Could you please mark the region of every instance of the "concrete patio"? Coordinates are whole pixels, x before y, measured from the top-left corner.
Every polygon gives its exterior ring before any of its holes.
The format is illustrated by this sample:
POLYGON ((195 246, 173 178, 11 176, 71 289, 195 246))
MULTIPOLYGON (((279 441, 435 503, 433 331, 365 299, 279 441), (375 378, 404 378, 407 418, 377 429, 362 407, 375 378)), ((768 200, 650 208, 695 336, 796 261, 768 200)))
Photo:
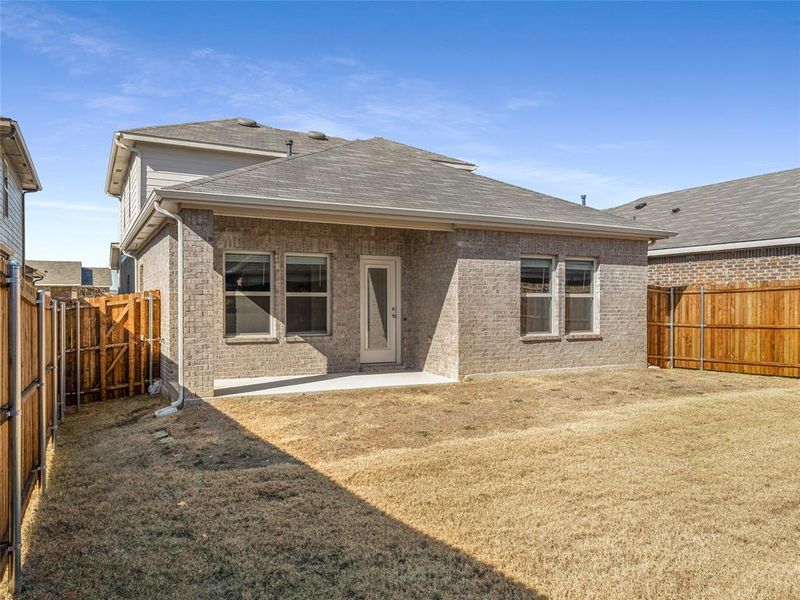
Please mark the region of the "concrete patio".
POLYGON ((353 372, 288 376, 270 376, 247 378, 219 379, 214 381, 214 397, 255 396, 323 392, 341 390, 428 385, 450 383, 454 383, 456 380, 421 371, 394 371, 381 373, 367 373, 353 372))

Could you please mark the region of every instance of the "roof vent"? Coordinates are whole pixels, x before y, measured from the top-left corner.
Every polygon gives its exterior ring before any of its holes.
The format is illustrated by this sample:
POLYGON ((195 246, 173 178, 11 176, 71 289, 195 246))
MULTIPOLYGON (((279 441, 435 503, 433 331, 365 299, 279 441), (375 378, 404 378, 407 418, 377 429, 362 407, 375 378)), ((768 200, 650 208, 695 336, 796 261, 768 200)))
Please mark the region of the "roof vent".
POLYGON ((309 131, 307 135, 308 135, 309 138, 317 140, 326 140, 328 139, 325 133, 317 131, 309 131))
POLYGON ((259 126, 257 122, 256 121, 252 119, 242 118, 238 118, 237 120, 237 124, 241 125, 241 126, 254 128, 259 126))
POLYGON ((636 204, 634 207, 634 209, 638 210, 642 209, 647 206, 647 202, 643 202, 636 204))
POLYGON ((681 209, 678 207, 674 208, 672 210, 673 215, 674 214, 680 212, 681 209))

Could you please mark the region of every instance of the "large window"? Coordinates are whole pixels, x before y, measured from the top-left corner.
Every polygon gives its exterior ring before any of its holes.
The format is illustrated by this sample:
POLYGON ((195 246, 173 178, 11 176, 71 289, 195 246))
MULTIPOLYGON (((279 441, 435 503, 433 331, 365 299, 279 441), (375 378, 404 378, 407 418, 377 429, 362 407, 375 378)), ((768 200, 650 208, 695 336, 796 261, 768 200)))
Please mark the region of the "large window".
POLYGON ((595 265, 593 260, 589 259, 581 260, 567 260, 565 272, 566 326, 566 333, 594 332, 594 322, 594 294, 595 286, 594 277, 595 265))
POLYGON ((225 336, 268 335, 272 333, 272 322, 271 256, 267 254, 239 253, 225 253, 225 336))
POLYGON ((286 255, 286 279, 285 283, 286 303, 286 334, 299 334, 303 335, 326 334, 330 332, 329 316, 330 312, 329 275, 328 257, 320 255, 286 255))
POLYGON ((553 258, 530 258, 522 257, 521 262, 521 303, 520 326, 522 335, 531 334, 548 334, 553 333, 552 303, 553 291, 552 285, 553 263, 553 258))

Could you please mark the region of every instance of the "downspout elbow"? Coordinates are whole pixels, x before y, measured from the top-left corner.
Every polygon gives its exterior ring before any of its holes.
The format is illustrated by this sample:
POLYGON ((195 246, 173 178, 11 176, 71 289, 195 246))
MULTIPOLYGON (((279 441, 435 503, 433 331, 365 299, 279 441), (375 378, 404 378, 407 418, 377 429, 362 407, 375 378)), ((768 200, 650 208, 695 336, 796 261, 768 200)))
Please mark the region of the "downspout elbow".
POLYGON ((184 381, 184 264, 183 221, 179 215, 171 212, 161 206, 161 199, 156 199, 153 204, 155 211, 175 221, 177 225, 177 317, 178 324, 177 329, 178 398, 168 406, 154 412, 156 417, 167 416, 175 413, 178 409, 183 407, 185 394, 184 381))

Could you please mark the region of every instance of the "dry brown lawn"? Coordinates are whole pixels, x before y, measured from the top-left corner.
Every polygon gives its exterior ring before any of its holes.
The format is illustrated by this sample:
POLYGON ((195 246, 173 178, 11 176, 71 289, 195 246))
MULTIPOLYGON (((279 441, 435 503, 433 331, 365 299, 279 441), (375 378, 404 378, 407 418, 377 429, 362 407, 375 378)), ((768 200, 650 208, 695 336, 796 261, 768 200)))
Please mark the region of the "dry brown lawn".
POLYGON ((800 598, 800 384, 796 380, 682 371, 628 370, 470 382, 441 386, 336 392, 317 395, 226 399, 191 407, 165 420, 152 419, 153 400, 135 399, 93 405, 69 417, 52 460, 49 493, 29 513, 23 598, 625 598, 800 598), (156 441, 152 434, 162 428, 170 434, 167 442, 156 441))

